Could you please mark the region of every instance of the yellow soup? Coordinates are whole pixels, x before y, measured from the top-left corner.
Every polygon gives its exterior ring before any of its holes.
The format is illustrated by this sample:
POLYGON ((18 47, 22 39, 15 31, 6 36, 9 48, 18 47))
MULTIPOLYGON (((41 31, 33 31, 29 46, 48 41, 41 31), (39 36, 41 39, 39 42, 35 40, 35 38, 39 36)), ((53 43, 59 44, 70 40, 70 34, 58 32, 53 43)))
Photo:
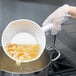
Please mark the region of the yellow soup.
POLYGON ((37 56, 39 52, 39 48, 38 44, 32 45, 20 45, 14 44, 10 44, 7 48, 7 52, 13 57, 17 60, 23 61, 28 60, 34 59, 36 56, 37 58, 37 56))

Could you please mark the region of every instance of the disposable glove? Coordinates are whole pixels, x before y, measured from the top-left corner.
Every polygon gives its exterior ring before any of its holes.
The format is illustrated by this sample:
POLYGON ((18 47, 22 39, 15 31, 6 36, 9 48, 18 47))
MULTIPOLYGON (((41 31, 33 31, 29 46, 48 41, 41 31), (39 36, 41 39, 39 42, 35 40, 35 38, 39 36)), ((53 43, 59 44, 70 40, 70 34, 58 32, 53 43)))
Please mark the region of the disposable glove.
POLYGON ((51 33, 52 35, 56 35, 60 30, 61 32, 61 25, 64 20, 65 22, 65 17, 70 16, 68 13, 69 13, 70 7, 70 6, 66 4, 60 7, 49 16, 46 18, 42 25, 44 26, 49 24, 49 26, 52 22, 53 23, 52 30, 51 28, 51 33))

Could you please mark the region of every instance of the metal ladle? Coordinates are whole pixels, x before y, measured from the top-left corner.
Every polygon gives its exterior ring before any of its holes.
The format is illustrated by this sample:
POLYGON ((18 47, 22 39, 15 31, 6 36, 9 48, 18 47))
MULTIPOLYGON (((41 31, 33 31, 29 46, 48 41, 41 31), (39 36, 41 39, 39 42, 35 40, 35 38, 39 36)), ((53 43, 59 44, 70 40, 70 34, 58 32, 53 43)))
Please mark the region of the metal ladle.
POLYGON ((48 48, 50 50, 49 53, 53 54, 51 55, 55 57, 54 53, 55 53, 56 50, 58 52, 58 56, 57 57, 52 59, 52 61, 53 61, 57 60, 60 56, 61 54, 59 50, 55 47, 56 41, 56 35, 54 35, 53 44, 53 46, 48 48), (50 53, 50 51, 51 51, 51 52, 50 53))
POLYGON ((54 35, 54 40, 53 45, 53 49, 55 49, 56 37, 56 35, 54 35))
POLYGON ((55 47, 56 41, 56 35, 54 35, 54 40, 52 49, 53 53, 55 49, 59 54, 56 59, 55 57, 52 61, 53 61, 57 60, 60 56, 61 54, 59 50, 55 47))

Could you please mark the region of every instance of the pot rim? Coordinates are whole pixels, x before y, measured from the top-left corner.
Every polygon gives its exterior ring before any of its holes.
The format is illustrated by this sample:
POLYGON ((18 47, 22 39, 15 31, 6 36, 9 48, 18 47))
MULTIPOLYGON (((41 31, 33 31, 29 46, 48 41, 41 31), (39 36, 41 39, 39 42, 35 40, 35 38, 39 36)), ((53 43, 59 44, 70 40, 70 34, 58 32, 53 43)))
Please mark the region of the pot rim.
MULTIPOLYGON (((40 69, 32 72, 20 73, 16 72, 12 72, 1 69, 0 70, 1 71, 2 71, 12 74, 10 73, 17 74, 31 74, 42 71, 43 70, 47 68, 51 63, 52 62, 53 62, 51 57, 49 53, 50 49, 51 48, 53 48, 51 47, 49 48, 45 48, 45 51, 48 53, 50 61, 49 59, 49 61, 47 65, 40 69), (46 51, 46 50, 47 50, 48 51, 46 51)), ((58 49, 55 47, 58 53, 59 53, 59 49, 58 49)), ((0 46, 2 46, 1 44, 0 46)), ((61 54, 60 53, 60 55, 61 55, 61 54)), ((58 56, 58 55, 57 54, 57 56, 58 56)), ((55 59, 55 61, 56 61, 56 60, 55 59)))
MULTIPOLYGON (((12 74, 10 73, 17 74, 31 74, 37 72, 39 72, 45 69, 50 65, 52 61, 51 60, 50 53, 49 55, 48 49, 44 48, 46 49, 49 56, 49 60, 50 59, 47 65, 42 68, 39 70, 38 70, 31 72, 21 73, 15 72, 11 72, 6 70, 0 69, 0 71, 2 71, 12 74)), ((3 46, 1 45, 0 45, 1 47, 3 46)))

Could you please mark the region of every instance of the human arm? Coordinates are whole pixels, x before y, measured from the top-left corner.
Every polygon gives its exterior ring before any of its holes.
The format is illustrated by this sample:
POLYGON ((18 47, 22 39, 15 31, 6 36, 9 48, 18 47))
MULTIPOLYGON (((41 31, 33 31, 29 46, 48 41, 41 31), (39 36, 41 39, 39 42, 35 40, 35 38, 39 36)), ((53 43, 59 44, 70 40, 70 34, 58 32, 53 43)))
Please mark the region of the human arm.
POLYGON ((45 26, 43 25, 47 25, 53 23, 53 28, 52 26, 51 33, 52 35, 56 35, 60 30, 61 32, 61 25, 63 22, 64 20, 65 22, 65 17, 72 18, 76 19, 76 7, 67 5, 66 3, 65 5, 64 5, 60 7, 56 10, 50 15, 46 18, 42 25, 45 26))
POLYGON ((70 18, 76 19, 76 7, 74 6, 70 6, 70 9, 69 14, 71 15, 70 18))

